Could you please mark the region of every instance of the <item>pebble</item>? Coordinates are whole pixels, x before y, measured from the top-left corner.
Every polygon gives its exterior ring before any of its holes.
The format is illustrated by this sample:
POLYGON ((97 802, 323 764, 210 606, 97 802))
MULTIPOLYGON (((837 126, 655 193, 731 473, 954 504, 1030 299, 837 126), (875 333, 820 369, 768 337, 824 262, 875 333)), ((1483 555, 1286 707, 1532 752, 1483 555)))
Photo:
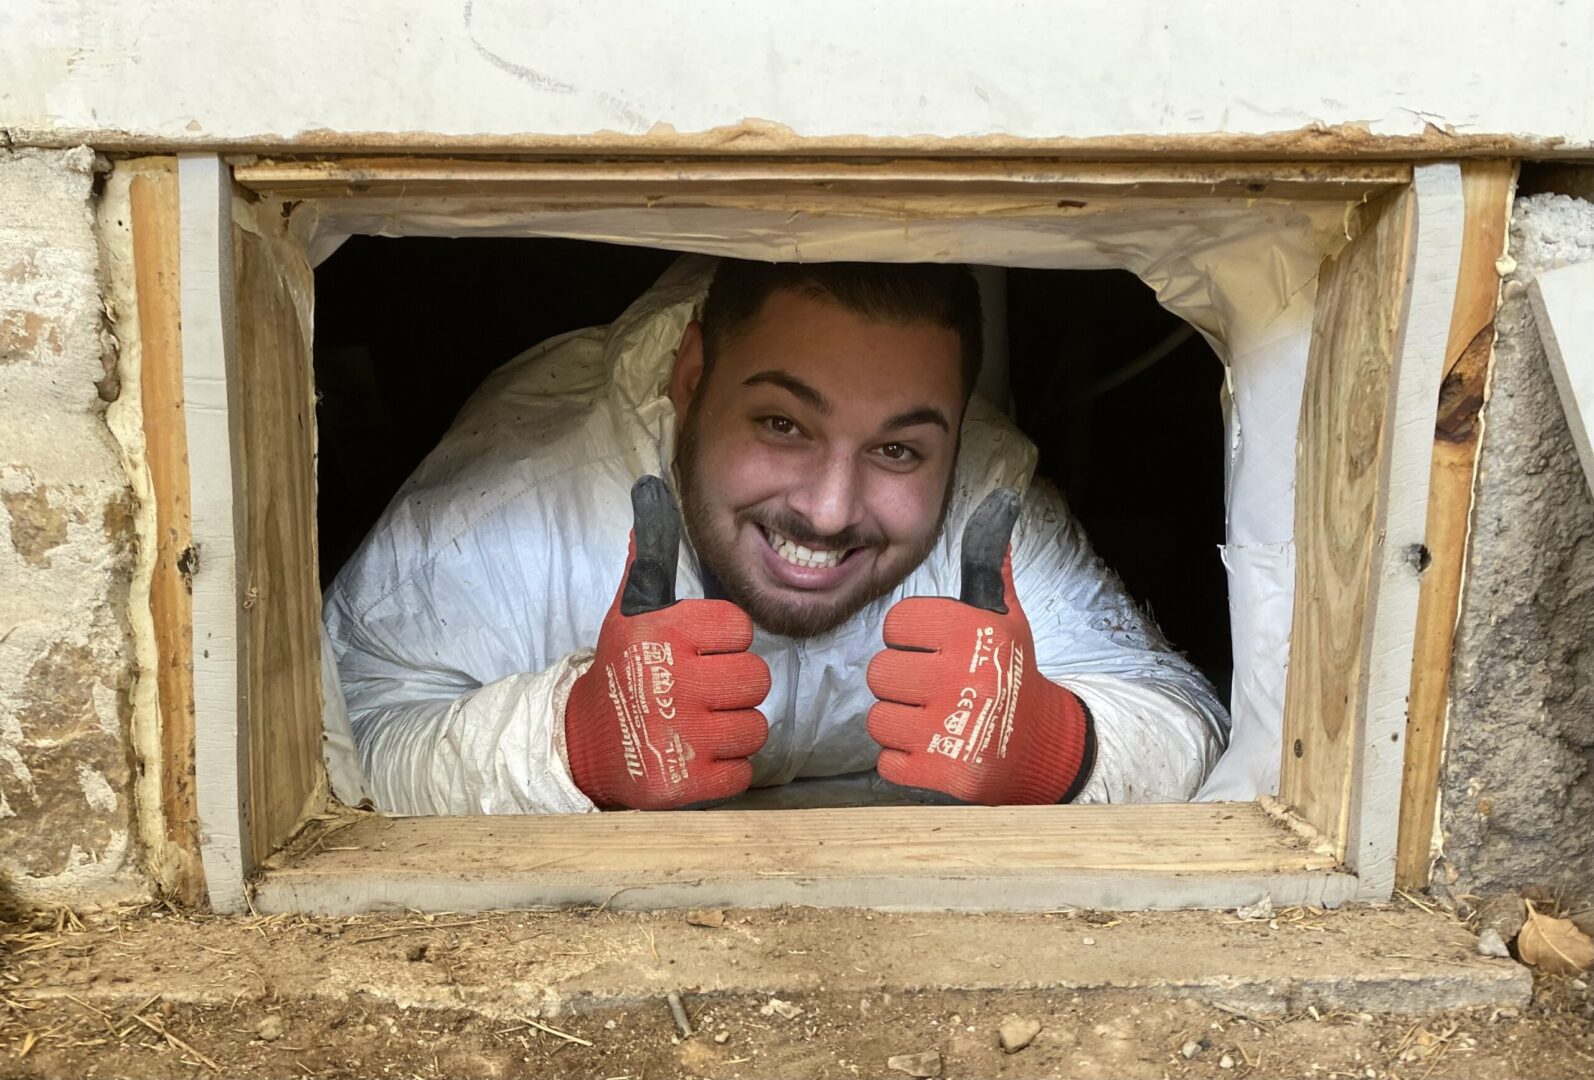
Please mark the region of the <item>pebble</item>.
POLYGON ((1037 1020, 1027 1018, 1009 1017, 1000 1025, 998 1034, 1001 1048, 1005 1053, 1011 1054, 1022 1050, 1030 1045, 1041 1030, 1042 1024, 1037 1020))
POLYGON ((1193 1058, 1200 1052, 1202 1048, 1198 1042, 1191 1040, 1184 1043, 1180 1050, 1181 1056, 1188 1060, 1193 1058))
POLYGON ((717 1044, 722 1045, 729 1041, 730 1035, 728 1031, 723 1030, 716 1033, 713 1037, 713 1041, 717 1044))
POLYGON ((271 1042, 279 1039, 284 1035, 283 1023, 280 1017, 275 1015, 268 1015, 257 1025, 256 1034, 261 1040, 271 1042))
POLYGON ((606 1030, 615 1030, 617 1027, 617 1021, 613 1019, 609 1019, 603 1025, 606 1030))
POLYGON ((1235 1066, 1235 1062, 1231 1055, 1225 1054, 1220 1058, 1219 1067, 1224 1070, 1231 1069, 1235 1066))
POLYGON ((801 1015, 804 1010, 793 1003, 772 997, 767 1004, 760 1008, 761 1015, 768 1016, 777 1015, 786 1020, 791 1020, 801 1015))
POLYGON ((1091 946, 1096 944, 1096 940, 1090 936, 1086 936, 1082 938, 1082 945, 1091 946))
POLYGON ((1491 927, 1482 930, 1476 942, 1476 950, 1480 956, 1490 957, 1509 958, 1510 954, 1509 950, 1499 931, 1491 927))
POLYGON ((689 925, 707 928, 722 928, 726 920, 723 910, 717 909, 694 909, 687 912, 685 920, 689 925))
POLYGON ((896 1055, 887 1059, 888 1068, 905 1073, 910 1076, 921 1078, 939 1077, 942 1070, 942 1061, 939 1052, 933 1050, 915 1054, 896 1055))

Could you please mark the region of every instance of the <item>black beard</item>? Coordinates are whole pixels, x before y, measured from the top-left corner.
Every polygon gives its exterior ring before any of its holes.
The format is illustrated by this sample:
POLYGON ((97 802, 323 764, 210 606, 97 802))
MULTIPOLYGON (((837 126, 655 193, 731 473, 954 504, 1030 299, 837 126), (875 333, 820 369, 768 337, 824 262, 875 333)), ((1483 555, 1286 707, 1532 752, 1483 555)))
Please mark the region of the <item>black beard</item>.
MULTIPOLYGON (((904 560, 902 572, 881 576, 877 559, 869 577, 834 603, 792 606, 760 590, 750 575, 739 568, 734 556, 733 539, 723 544, 710 525, 712 514, 705 502, 707 484, 699 472, 696 420, 699 410, 694 399, 684 422, 678 425, 674 466, 687 536, 707 572, 720 583, 727 598, 744 610, 758 627, 771 634, 801 639, 822 635, 841 625, 869 604, 892 591, 921 564, 938 542, 949 507, 955 470, 948 480, 934 531, 904 560)), ((885 546, 884 537, 850 529, 834 536, 821 536, 805 521, 787 514, 767 515, 769 520, 738 512, 735 521, 770 528, 797 542, 809 541, 831 549, 885 546)))

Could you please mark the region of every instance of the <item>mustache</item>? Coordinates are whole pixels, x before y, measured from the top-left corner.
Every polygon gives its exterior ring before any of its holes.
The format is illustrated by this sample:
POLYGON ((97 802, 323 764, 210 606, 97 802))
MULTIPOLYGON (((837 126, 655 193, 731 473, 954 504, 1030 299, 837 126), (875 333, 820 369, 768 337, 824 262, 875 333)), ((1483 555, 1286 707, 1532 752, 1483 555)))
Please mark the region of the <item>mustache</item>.
POLYGON ((834 534, 824 534, 817 531, 802 516, 789 512, 761 511, 757 512, 744 512, 738 515, 740 519, 781 535, 803 546, 829 549, 884 548, 886 541, 879 533, 855 528, 850 528, 834 534))

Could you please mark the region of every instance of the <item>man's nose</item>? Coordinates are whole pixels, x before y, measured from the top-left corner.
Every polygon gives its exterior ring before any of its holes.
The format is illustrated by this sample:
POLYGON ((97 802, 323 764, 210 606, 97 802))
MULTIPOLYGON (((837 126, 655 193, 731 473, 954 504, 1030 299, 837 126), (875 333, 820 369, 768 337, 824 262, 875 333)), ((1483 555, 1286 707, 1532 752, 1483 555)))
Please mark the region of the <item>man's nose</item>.
POLYGON ((833 537, 857 525, 862 517, 861 493, 862 485, 858 473, 858 463, 849 456, 839 455, 827 458, 801 479, 789 500, 793 509, 804 516, 818 536, 833 537))

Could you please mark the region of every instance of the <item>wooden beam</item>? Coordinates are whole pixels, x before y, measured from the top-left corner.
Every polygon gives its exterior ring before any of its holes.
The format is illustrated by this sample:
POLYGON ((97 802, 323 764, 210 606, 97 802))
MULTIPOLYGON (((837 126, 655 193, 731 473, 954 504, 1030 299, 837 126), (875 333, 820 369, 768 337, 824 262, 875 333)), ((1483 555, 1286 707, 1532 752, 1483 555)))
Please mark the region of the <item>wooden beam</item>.
POLYGON ((245 541, 234 418, 237 409, 236 346, 231 189, 226 167, 213 154, 179 156, 181 337, 193 548, 189 574, 192 592, 196 786, 204 867, 210 903, 217 912, 235 912, 245 908, 245 879, 256 862, 247 823, 249 812, 246 757, 250 722, 242 663, 249 646, 239 578, 239 553, 245 541))
POLYGON ((1044 199, 1064 203, 1126 198, 1365 199, 1410 182, 1409 164, 1278 162, 1164 165, 1148 164, 1071 164, 1039 160, 1006 161, 902 159, 883 162, 744 160, 610 160, 509 161, 460 158, 367 157, 240 163, 234 175, 249 190, 291 199, 367 196, 418 197, 442 195, 548 197, 656 199, 661 196, 794 195, 858 196, 882 194, 898 197, 943 194, 1044 199))
POLYGON ((385 818, 370 814, 330 815, 264 868, 254 896, 259 910, 341 913, 400 908, 463 910, 555 904, 597 904, 634 909, 715 904, 865 906, 895 909, 1039 910, 1079 905, 1106 908, 1233 907, 1272 895, 1276 904, 1336 904, 1354 894, 1354 878, 1335 870, 1336 859, 1254 803, 1050 807, 879 807, 794 811, 730 811, 448 818, 385 818))
POLYGON ((255 222, 252 208, 241 200, 234 203, 234 247, 237 321, 235 436, 241 449, 240 487, 244 525, 241 604, 248 644, 243 666, 249 723, 247 758, 251 849, 261 857, 288 841, 308 815, 324 807, 328 791, 322 755, 321 624, 316 549, 315 423, 310 321, 314 283, 301 251, 281 237, 280 223, 255 222))
POLYGON ((1377 550, 1386 503, 1381 490, 1386 473, 1391 397, 1396 385, 1395 366, 1410 276, 1415 195, 1407 189, 1384 197, 1371 208, 1371 222, 1336 258, 1325 261, 1320 278, 1300 421, 1294 531, 1297 555, 1296 594, 1284 718, 1280 797, 1329 840, 1343 859, 1348 841, 1351 782, 1365 714, 1377 550))
POLYGON ((1454 636, 1459 607, 1481 429, 1481 412, 1492 369, 1495 316, 1501 284, 1497 262, 1505 252, 1516 165, 1509 161, 1468 161, 1461 165, 1465 220, 1455 300, 1447 343, 1433 444, 1425 547, 1429 564, 1422 577, 1407 720, 1395 882, 1400 889, 1422 889, 1428 886, 1454 636))
POLYGON ((163 893, 187 906, 203 903, 205 888, 194 777, 194 714, 192 657, 192 610, 186 570, 193 551, 189 488, 179 301, 179 193, 175 159, 144 161, 129 183, 130 223, 133 246, 145 458, 155 502, 155 553, 149 600, 158 659, 156 674, 159 738, 158 784, 163 834, 160 853, 150 861, 163 893))
POLYGON ((1393 894, 1405 728, 1423 565, 1433 431, 1465 229, 1464 199, 1459 166, 1453 162, 1419 166, 1414 173, 1416 216, 1407 300, 1394 360, 1387 420, 1389 444, 1379 488, 1374 575, 1366 600, 1370 624, 1365 715, 1354 753, 1346 862, 1358 872, 1361 899, 1382 900, 1393 894))

